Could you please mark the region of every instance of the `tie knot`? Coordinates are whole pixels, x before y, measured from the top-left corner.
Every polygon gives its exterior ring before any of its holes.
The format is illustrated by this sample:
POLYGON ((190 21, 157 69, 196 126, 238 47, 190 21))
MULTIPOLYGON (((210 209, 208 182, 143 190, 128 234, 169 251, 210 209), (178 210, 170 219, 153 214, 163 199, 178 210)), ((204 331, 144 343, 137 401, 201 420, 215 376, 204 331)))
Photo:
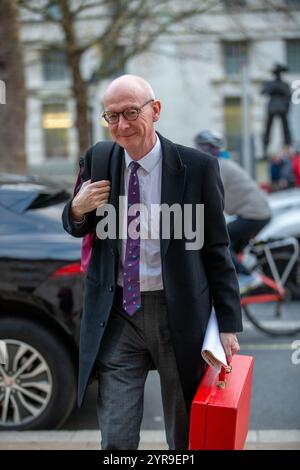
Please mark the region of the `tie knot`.
POLYGON ((132 161, 129 166, 130 166, 131 172, 137 172, 137 171, 140 166, 140 164, 138 162, 134 161, 132 161))

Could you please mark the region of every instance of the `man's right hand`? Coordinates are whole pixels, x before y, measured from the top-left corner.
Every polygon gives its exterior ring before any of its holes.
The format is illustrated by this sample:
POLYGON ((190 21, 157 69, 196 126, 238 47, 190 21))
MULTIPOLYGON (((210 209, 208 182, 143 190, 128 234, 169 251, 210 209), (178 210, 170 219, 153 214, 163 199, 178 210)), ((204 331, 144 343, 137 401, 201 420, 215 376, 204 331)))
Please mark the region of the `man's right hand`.
POLYGON ((89 181, 84 182, 76 196, 74 198, 71 205, 71 216, 73 219, 78 221, 83 219, 85 214, 90 212, 96 209, 100 206, 107 204, 109 199, 110 189, 110 182, 106 180, 97 181, 92 183, 90 179, 89 181))

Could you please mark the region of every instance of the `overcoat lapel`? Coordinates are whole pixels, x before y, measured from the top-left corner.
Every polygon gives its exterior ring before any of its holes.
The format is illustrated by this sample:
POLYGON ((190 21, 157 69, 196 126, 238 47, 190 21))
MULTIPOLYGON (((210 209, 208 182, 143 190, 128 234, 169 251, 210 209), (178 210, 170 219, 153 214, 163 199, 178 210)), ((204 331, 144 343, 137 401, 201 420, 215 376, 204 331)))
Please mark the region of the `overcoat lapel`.
POLYGON ((121 194, 121 189, 123 185, 122 176, 124 169, 124 149, 116 144, 111 157, 110 168, 111 193, 110 194, 109 203, 115 208, 116 212, 116 232, 117 236, 116 239, 109 239, 110 245, 115 254, 117 250, 120 253, 120 246, 118 234, 119 232, 119 197, 122 193, 121 194))
MULTIPOLYGON (((177 147, 171 142, 158 134, 162 145, 162 173, 161 196, 161 204, 166 204, 171 207, 174 204, 182 204, 186 180, 186 165, 183 164, 177 147)), ((162 217, 160 221, 160 237, 161 257, 165 256, 174 231, 174 217, 170 217, 170 239, 162 239, 162 217)))

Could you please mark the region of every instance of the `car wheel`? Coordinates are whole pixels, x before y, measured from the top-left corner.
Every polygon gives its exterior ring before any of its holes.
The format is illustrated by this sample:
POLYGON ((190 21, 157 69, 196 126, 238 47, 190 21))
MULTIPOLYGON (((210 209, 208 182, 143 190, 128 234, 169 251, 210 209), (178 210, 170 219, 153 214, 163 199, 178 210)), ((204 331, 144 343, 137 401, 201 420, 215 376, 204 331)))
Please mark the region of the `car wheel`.
POLYGON ((5 365, 0 365, 0 429, 14 430, 31 429, 51 429, 59 427, 69 415, 74 406, 76 394, 76 382, 74 366, 71 356, 58 337, 53 333, 33 321, 21 318, 1 318, 0 323, 0 338, 4 340, 7 346, 8 360, 5 365))

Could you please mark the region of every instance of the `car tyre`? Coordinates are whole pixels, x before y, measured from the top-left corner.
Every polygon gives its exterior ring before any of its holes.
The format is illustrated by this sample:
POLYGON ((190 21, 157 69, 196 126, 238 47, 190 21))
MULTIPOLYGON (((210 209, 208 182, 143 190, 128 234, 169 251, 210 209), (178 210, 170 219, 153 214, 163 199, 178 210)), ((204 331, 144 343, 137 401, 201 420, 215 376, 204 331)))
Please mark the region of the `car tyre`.
POLYGON ((63 343, 60 336, 52 331, 32 320, 21 318, 0 318, 0 337, 5 340, 8 351, 8 361, 6 365, 0 367, 0 430, 53 429, 60 427, 72 411, 76 398, 76 377, 74 363, 71 354, 63 343))

